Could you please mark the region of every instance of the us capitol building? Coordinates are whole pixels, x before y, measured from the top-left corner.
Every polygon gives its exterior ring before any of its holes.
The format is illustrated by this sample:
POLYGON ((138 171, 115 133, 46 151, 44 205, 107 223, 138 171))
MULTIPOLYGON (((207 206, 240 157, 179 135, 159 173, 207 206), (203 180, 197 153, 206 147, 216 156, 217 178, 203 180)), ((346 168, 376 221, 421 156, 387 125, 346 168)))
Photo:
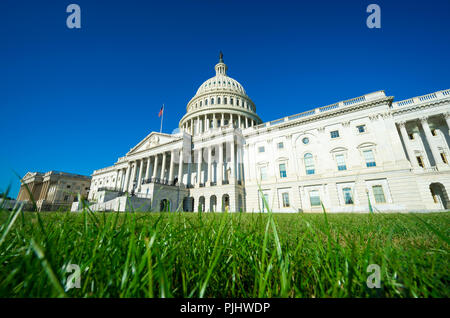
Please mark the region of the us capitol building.
MULTIPOLYGON (((88 200, 92 210, 123 211, 131 209, 149 211, 229 211, 260 212, 265 210, 264 198, 273 212, 322 212, 322 203, 328 212, 344 212, 383 211, 433 211, 449 209, 450 169, 449 135, 450 121, 450 89, 394 102, 394 98, 379 91, 268 122, 263 123, 256 111, 256 107, 240 83, 227 75, 227 67, 221 54, 219 63, 215 65, 215 76, 205 81, 187 105, 186 113, 179 122, 179 132, 172 134, 152 132, 113 165, 93 172, 88 200)), ((77 201, 71 210, 81 209, 77 201)))

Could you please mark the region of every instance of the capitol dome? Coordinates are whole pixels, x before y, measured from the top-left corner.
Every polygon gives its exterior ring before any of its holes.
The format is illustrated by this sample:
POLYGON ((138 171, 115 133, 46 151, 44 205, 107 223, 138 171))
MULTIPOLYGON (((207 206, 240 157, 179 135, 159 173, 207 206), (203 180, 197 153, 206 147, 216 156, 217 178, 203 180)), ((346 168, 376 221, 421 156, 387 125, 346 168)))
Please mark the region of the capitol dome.
POLYGON ((221 52, 219 62, 215 66, 216 75, 203 83, 198 89, 195 95, 189 102, 187 106, 187 113, 180 121, 180 129, 195 135, 207 132, 222 127, 232 127, 242 129, 256 125, 262 122, 256 112, 256 108, 253 102, 247 95, 242 85, 237 81, 227 75, 228 68, 223 59, 223 54, 221 52))

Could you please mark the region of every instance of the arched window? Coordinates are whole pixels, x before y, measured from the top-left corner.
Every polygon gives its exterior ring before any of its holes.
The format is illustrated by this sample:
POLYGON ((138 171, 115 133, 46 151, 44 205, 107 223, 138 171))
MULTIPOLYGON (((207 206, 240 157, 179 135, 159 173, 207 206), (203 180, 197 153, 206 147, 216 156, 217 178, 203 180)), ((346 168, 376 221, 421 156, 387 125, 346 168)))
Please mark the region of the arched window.
POLYGON ((224 104, 227 104, 227 98, 225 96, 224 100, 224 104))
POLYGON ((230 104, 233 105, 233 98, 230 98, 230 104))
POLYGON ((237 100, 237 106, 241 105, 240 104, 240 100, 238 98, 237 100))
POLYGON ((205 106, 209 105, 208 104, 208 100, 205 100, 205 106))
POLYGON ((215 104, 214 103, 214 98, 211 98, 211 105, 215 104))
POLYGON ((314 160, 312 154, 308 153, 304 155, 304 159, 306 174, 313 174, 315 173, 314 160))
POLYGON ((217 102, 219 104, 221 104, 221 99, 222 98, 218 97, 217 102))
POLYGON ((200 106, 202 106, 202 101, 200 101, 200 106))

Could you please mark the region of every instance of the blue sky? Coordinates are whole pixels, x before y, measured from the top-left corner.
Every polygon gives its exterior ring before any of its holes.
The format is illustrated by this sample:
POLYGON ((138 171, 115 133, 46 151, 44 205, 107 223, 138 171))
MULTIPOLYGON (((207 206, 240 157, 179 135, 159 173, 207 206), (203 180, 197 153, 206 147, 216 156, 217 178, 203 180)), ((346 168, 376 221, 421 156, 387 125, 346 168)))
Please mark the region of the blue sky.
POLYGON ((0 94, 2 146, 0 156, 0 192, 12 183, 11 197, 17 195, 20 183, 13 171, 22 176, 28 171, 56 170, 90 175, 93 170, 111 165, 152 131, 159 131, 160 121, 157 115, 162 103, 166 105, 163 132, 171 133, 185 112, 186 105, 203 81, 213 76, 219 50, 223 51, 229 75, 240 82, 255 103, 260 117, 268 121, 382 89, 397 100, 450 88, 450 43, 448 33, 450 29, 450 1, 303 1, 209 0, 152 1, 41 0, 37 1, 1 0, 0 5, 0 94), (66 8, 71 2, 81 6, 81 29, 67 29, 66 24, 66 8), (376 2, 381 8, 381 29, 369 29, 366 25, 366 6, 376 2))

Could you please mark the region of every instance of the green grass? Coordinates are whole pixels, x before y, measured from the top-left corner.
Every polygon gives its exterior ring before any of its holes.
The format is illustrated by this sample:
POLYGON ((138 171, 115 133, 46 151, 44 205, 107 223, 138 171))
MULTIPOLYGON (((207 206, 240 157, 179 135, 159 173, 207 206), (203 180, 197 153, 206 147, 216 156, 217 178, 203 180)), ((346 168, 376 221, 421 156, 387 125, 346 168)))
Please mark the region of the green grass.
POLYGON ((0 297, 415 297, 449 297, 449 238, 450 213, 418 214, 334 214, 160 213, 94 213, 86 211, 80 213, 16 213, 0 212, 0 297), (65 289, 68 264, 78 264, 81 269, 81 288, 65 289), (381 288, 369 289, 365 283, 369 274, 366 270, 369 264, 378 264, 381 268, 381 288))

